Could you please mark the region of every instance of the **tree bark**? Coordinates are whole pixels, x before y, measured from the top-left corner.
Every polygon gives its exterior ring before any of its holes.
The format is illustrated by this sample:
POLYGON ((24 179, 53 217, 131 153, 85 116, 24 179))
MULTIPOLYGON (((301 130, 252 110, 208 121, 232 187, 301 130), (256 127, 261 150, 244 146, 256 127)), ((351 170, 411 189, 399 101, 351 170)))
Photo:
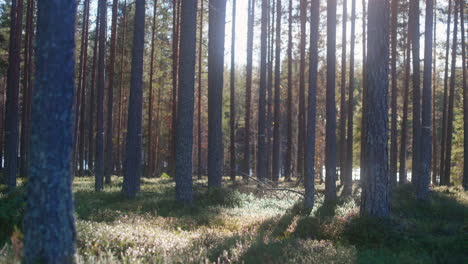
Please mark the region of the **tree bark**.
POLYGON ((203 58, 202 60, 203 54, 203 28, 204 0, 200 0, 201 4, 200 11, 200 18, 199 45, 198 50, 199 48, 198 67, 198 126, 197 124, 198 132, 198 145, 197 143, 198 151, 197 155, 198 159, 198 167, 197 171, 199 181, 202 177, 202 139, 201 116, 201 112, 202 90, 202 66, 203 58))
POLYGON ((314 206, 315 184, 315 143, 316 115, 317 109, 316 98, 317 94, 318 58, 319 23, 320 15, 320 0, 313 0, 310 8, 311 14, 310 27, 311 31, 310 36, 310 46, 309 50, 310 54, 309 63, 309 87, 308 108, 307 131, 305 154, 305 176, 304 180, 305 188, 304 207, 310 212, 314 206))
POLYGON ((236 116, 235 109, 235 41, 236 33, 235 35, 236 27, 236 0, 233 0, 232 3, 233 4, 232 9, 232 26, 231 49, 231 61, 230 84, 230 177, 232 181, 235 181, 236 171, 235 142, 235 120, 236 116))
POLYGON ((176 200, 188 204, 193 203, 192 162, 193 128, 194 102, 194 84, 196 51, 196 34, 197 0, 183 0, 181 6, 181 26, 180 55, 179 66, 178 115, 176 135, 176 150, 177 154, 176 159, 175 177, 176 181, 176 200))
POLYGON ((268 0, 262 0, 261 32, 261 36, 260 40, 261 44, 260 61, 260 77, 259 92, 258 115, 258 134, 257 157, 257 177, 260 181, 264 181, 267 173, 266 146, 266 97, 267 75, 267 31, 268 23, 267 19, 268 15, 268 0))
POLYGON ((281 103, 280 99, 281 77, 281 27, 282 5, 281 0, 276 0, 276 38, 275 45, 276 43, 275 52, 275 71, 274 104, 274 117, 273 140, 273 146, 272 169, 272 180, 275 182, 279 181, 280 171, 281 140, 280 128, 281 118, 281 103))
POLYGON ((76 5, 75 1, 38 1, 38 26, 36 46, 36 65, 35 92, 33 98, 33 104, 31 138, 31 158, 27 188, 27 196, 26 213, 24 219, 25 244, 23 262, 28 263, 74 263, 76 231, 75 230, 72 189, 71 187, 72 179, 73 123, 74 67, 74 53, 75 43, 74 36, 76 5))
POLYGON ((399 0, 392 0, 391 7, 391 126, 390 161, 390 169, 389 182, 391 187, 396 186, 397 182, 397 32, 398 14, 399 0))
POLYGON ((292 131, 292 95, 293 97, 292 90, 292 30, 292 0, 289 0, 289 7, 288 30, 288 45, 287 52, 288 62, 287 69, 288 67, 287 84, 287 122, 286 120, 287 126, 287 144, 285 166, 285 177, 286 181, 291 181, 292 165, 292 142, 293 138, 292 131))
POLYGON ((336 8, 336 0, 328 0, 327 9, 327 76, 326 99, 326 147, 325 154, 326 152, 325 165, 326 167, 325 200, 330 201, 336 200, 336 166, 337 160, 336 123, 335 90, 336 85, 335 81, 336 77, 336 8))
POLYGON ((124 171, 123 193, 130 198, 134 198, 140 187, 140 182, 142 170, 142 137, 141 133, 142 127, 142 102, 143 92, 142 88, 143 84, 143 58, 144 48, 145 26, 145 0, 136 0, 135 10, 134 31, 133 40, 132 61, 129 104, 128 109, 127 135, 126 142, 126 151, 124 171))
POLYGON ((299 144, 297 146, 297 168, 296 166, 298 180, 304 176, 304 156, 305 144, 301 144, 301 142, 305 142, 306 124, 305 91, 305 61, 306 57, 305 53, 306 43, 306 31, 307 9, 307 0, 300 0, 300 40, 299 49, 300 55, 299 78, 299 95, 298 99, 299 103, 298 126, 298 140, 299 144))
POLYGON ((433 22, 433 0, 426 0, 425 36, 424 61, 424 69, 422 99, 422 118, 421 141, 421 172, 419 177, 417 192, 417 198, 421 200, 427 200, 429 192, 430 177, 432 156, 431 155, 432 148, 431 131, 431 104, 432 100, 431 96, 432 80, 432 50, 433 42, 432 44, 433 22))
MULTIPOLYGON (((407 171, 406 167, 407 149, 408 120, 409 96, 409 87, 411 67, 411 33, 409 29, 409 20, 408 22, 408 26, 406 43, 405 60, 405 74, 404 78, 403 99, 403 116, 402 121, 400 153, 399 159, 400 163, 399 174, 399 184, 403 184, 407 183, 407 171)), ((411 20, 411 18, 408 19, 411 20)))
POLYGON ((364 160, 364 176, 360 211, 361 215, 367 215, 382 218, 389 217, 388 187, 388 79, 389 57, 389 1, 369 1, 369 14, 368 49, 366 81, 367 89, 365 96, 367 104, 364 114, 365 125, 364 160))
POLYGON ((223 136, 222 127, 222 109, 223 87, 224 51, 225 22, 226 10, 226 0, 209 0, 209 19, 208 70, 208 123, 208 183, 209 187, 220 188, 221 186, 223 169, 223 144, 222 140, 223 136))
MULTIPOLYGON (((464 153, 468 153, 468 91, 467 82, 466 47, 465 38, 464 11, 465 1, 461 0, 460 9, 461 28, 462 56, 463 80, 463 96, 464 118, 464 153)), ((468 154, 464 154, 464 167, 462 185, 464 187, 465 191, 468 190, 468 154)))
POLYGON ((154 171, 154 158, 152 154, 153 144, 153 130, 152 132, 153 124, 153 87, 154 65, 155 39, 156 27, 157 5, 157 0, 153 1, 153 14, 152 27, 151 44, 150 61, 149 92, 148 105, 149 103, 148 118, 148 133, 147 138, 148 136, 147 153, 147 176, 152 178, 154 171))
POLYGON ((341 98, 340 107, 340 112, 339 131, 340 135, 339 142, 339 151, 340 183, 343 184, 344 182, 344 175, 346 155, 346 121, 347 117, 346 108, 346 75, 347 37, 347 0, 343 0, 343 5, 342 28, 342 40, 341 63, 341 77, 340 94, 341 92, 340 100, 341 98))

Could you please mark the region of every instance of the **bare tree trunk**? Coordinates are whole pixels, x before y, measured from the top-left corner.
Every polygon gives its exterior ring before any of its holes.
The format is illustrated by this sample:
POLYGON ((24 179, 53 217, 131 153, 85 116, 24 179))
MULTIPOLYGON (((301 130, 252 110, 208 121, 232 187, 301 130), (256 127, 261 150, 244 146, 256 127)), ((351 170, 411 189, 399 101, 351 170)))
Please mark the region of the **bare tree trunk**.
POLYGON ((451 76, 450 79, 450 91, 448 107, 447 131, 446 146, 447 149, 445 158, 444 179, 444 185, 450 185, 451 179, 451 165, 452 143, 453 126, 454 114, 454 110, 455 88, 456 66, 457 46, 458 14, 457 9, 460 1, 455 0, 454 13, 454 26, 452 46, 451 76))
POLYGON ((388 184, 388 79, 389 57, 389 1, 369 1, 369 8, 368 54, 367 63, 366 83, 368 90, 365 95, 365 99, 368 103, 364 112, 365 127, 364 158, 364 165, 363 170, 364 176, 360 211, 361 215, 367 215, 375 217, 384 218, 389 217, 388 184))
MULTIPOLYGON (((435 47, 433 50, 433 79, 432 102, 432 184, 437 186, 437 181, 438 169, 437 165, 438 161, 438 150, 437 146, 438 142, 437 137, 437 123, 436 108, 437 110, 436 102, 437 80, 438 81, 436 68, 437 68, 436 61, 437 63, 437 58, 436 54, 437 50, 435 47)), ((438 1, 434 0, 434 11, 433 26, 434 30, 433 39, 433 45, 437 47, 437 2, 438 1)))
POLYGON ((255 7, 255 0, 249 0, 249 6, 247 41, 247 56, 246 79, 246 101, 245 126, 244 149, 244 155, 243 168, 244 180, 248 179, 246 175, 250 175, 250 171, 251 141, 251 108, 252 94, 251 90, 252 86, 252 68, 253 46, 254 27, 255 7))
POLYGON ((298 126, 298 142, 299 142, 297 150, 297 176, 300 180, 304 175, 304 156, 305 144, 301 144, 301 142, 305 142, 306 124, 305 119, 306 121, 305 96, 305 64, 306 32, 307 8, 307 0, 300 0, 300 41, 299 47, 300 51, 299 81, 299 97, 298 99, 299 103, 298 126))
POLYGON ((344 182, 344 176, 346 153, 346 120, 347 116, 346 109, 346 73, 347 39, 347 0, 343 0, 343 6, 342 29, 342 40, 341 63, 341 82, 340 89, 341 93, 340 100, 341 98, 340 109, 339 134, 340 134, 338 151, 339 149, 340 183, 343 184, 344 182))
POLYGON ((272 173, 272 180, 276 183, 279 179, 280 174, 281 136, 280 132, 281 114, 281 103, 280 99, 281 77, 281 27, 282 5, 281 0, 277 0, 276 5, 276 36, 275 45, 276 43, 275 52, 275 71, 274 104, 274 120, 273 143, 272 173))
POLYGON ((154 0, 153 5, 153 12, 152 29, 150 61, 150 65, 149 88, 149 97, 148 124, 148 131, 147 160, 147 177, 152 177, 154 172, 154 158, 152 154, 153 144, 153 134, 152 130, 153 126, 152 127, 153 121, 153 86, 154 66, 155 38, 156 28, 157 4, 157 0, 154 0))
POLYGON ((354 80, 355 42, 356 37, 355 34, 356 8, 356 0, 352 0, 351 13, 351 39, 350 64, 349 87, 348 110, 348 126, 346 146, 346 162, 344 170, 345 175, 344 178, 344 184, 343 195, 349 195, 352 193, 353 177, 352 179, 353 161, 353 130, 354 122, 353 118, 354 114, 354 80))
MULTIPOLYGON (((363 10, 362 19, 362 28, 363 32, 362 37, 362 54, 363 58, 362 75, 363 84, 362 91, 362 112, 363 114, 366 108, 366 103, 364 99, 367 91, 366 86, 366 64, 367 60, 366 53, 367 46, 366 37, 366 0, 362 0, 362 6, 363 10)), ((361 132, 360 139, 361 137, 360 168, 360 179, 362 182, 364 175, 363 171, 364 163, 364 151, 365 147, 364 144, 365 138, 365 134, 362 132, 365 131, 365 120, 362 114, 361 121, 361 132)))
POLYGON ((260 79, 259 92, 258 115, 258 134, 257 157, 257 176, 260 181, 263 181, 266 177, 267 172, 266 145, 266 103, 267 69, 267 33, 268 23, 267 19, 268 15, 268 0, 262 0, 261 32, 261 36, 260 41, 261 41, 260 64, 260 79))
POLYGON ((398 12, 399 0, 392 0, 391 13, 391 125, 390 162, 390 169, 389 182, 391 187, 396 186, 397 182, 397 34, 398 12))
POLYGON ((8 63, 6 100, 5 123, 5 170, 6 182, 9 190, 13 190, 16 186, 17 162, 19 131, 19 96, 21 47, 23 11, 23 0, 12 0, 11 8, 10 29, 10 36, 8 58, 8 63))
POLYGON ((236 173, 236 168, 235 145, 235 120, 236 116, 235 109, 235 40, 236 34, 235 36, 236 26, 236 0, 233 0, 232 3, 233 4, 232 9, 232 27, 231 50, 231 61, 230 84, 230 177, 232 181, 235 181, 236 173))
POLYGON ((310 41, 309 78, 309 89, 308 108, 307 131, 305 154, 306 158, 305 167, 305 176, 304 180, 305 188, 305 192, 304 207, 308 210, 309 214, 314 205, 315 185, 315 166, 316 119, 317 105, 316 101, 317 97, 318 53, 319 28, 320 8, 320 0, 313 0, 310 9, 311 13, 310 28, 311 28, 310 41))
POLYGON ((406 161, 407 155, 407 139, 408 129, 407 125, 408 121, 409 95, 409 87, 411 66, 411 33, 409 30, 409 22, 408 24, 407 37, 406 41, 405 62, 405 68, 403 100, 403 113, 401 135, 400 155, 399 159, 400 163, 399 174, 399 184, 403 184, 407 183, 406 161))
POLYGON ((141 134, 142 126, 142 121, 143 79, 143 58, 144 48, 145 26, 145 0, 136 0, 135 10, 134 31, 133 41, 132 62, 128 116, 126 146, 125 164, 124 169, 124 180, 122 188, 125 195, 130 198, 134 198, 139 190, 142 170, 142 138, 141 134))
POLYGON ((446 38, 445 62, 444 83, 443 111, 442 116, 443 114, 442 121, 442 129, 440 159, 440 185, 447 185, 446 179, 444 178, 445 172, 446 146, 447 146, 446 138, 447 140, 447 122, 448 112, 447 107, 448 103, 448 73, 449 69, 448 66, 449 61, 450 39, 450 30, 451 18, 452 0, 449 0, 448 9, 447 35, 446 38))
POLYGON ((421 173, 419 176, 417 191, 417 198, 421 200, 427 200, 429 193, 429 189, 432 156, 431 155, 432 148, 431 133, 431 104, 432 100, 431 96, 432 80, 432 50, 433 42, 432 44, 433 22, 433 0, 426 0, 425 36, 424 61, 424 69, 422 99, 422 113, 421 146, 421 173))
POLYGON ((173 84, 171 104, 172 106, 172 114, 171 133, 169 133, 169 143, 170 157, 168 163, 168 167, 169 173, 172 177, 175 173, 175 169, 174 165, 176 156, 175 141, 175 133, 177 118, 177 98, 178 76, 178 71, 179 49, 180 41, 179 43, 180 27, 180 6, 181 0, 173 0, 173 25, 172 56, 173 69, 172 70, 172 82, 173 84))
POLYGON ((89 148, 88 153, 89 151, 88 162, 88 169, 92 172, 94 172, 95 165, 95 161, 94 157, 96 144, 95 141, 95 118, 94 120, 96 100, 95 97, 96 79, 97 73, 96 73, 98 53, 99 28, 99 8, 98 13, 96 18, 95 37, 93 52, 93 57, 91 81, 89 103, 90 107, 89 118, 89 129, 88 133, 89 145, 88 143, 89 148))
MULTIPOLYGON (((463 81, 463 96, 464 118, 464 153, 468 153, 468 93, 467 80, 466 49, 465 37, 464 12, 465 1, 461 0, 460 8, 461 30, 462 54, 463 81)), ((464 167, 462 185, 464 187, 465 191, 468 190, 468 154, 464 154, 464 167)))
POLYGON ((335 104, 336 70, 336 23, 337 25, 336 16, 336 0, 328 0, 327 9, 327 77, 326 100, 326 151, 325 165, 326 167, 325 200, 330 201, 336 200, 336 158, 337 153, 336 130, 336 108, 335 104))
POLYGON ((203 45, 203 25, 204 3, 205 0, 200 0, 201 4, 200 11, 200 24, 199 29, 200 27, 199 38, 199 42, 198 73, 198 126, 197 124, 198 131, 198 145, 197 143, 198 151, 198 155, 197 153, 198 161, 198 167, 197 171, 199 181, 202 177, 202 140, 201 117, 201 112, 202 90, 202 79, 203 45))
POLYGON ((293 139, 292 130, 292 95, 293 97, 292 90, 292 30, 292 0, 289 0, 289 7, 288 30, 288 45, 287 52, 288 62, 287 69, 288 67, 287 86, 287 119, 286 124, 287 122, 287 145, 285 167, 285 178, 287 181, 291 181, 292 165, 292 143, 293 139))

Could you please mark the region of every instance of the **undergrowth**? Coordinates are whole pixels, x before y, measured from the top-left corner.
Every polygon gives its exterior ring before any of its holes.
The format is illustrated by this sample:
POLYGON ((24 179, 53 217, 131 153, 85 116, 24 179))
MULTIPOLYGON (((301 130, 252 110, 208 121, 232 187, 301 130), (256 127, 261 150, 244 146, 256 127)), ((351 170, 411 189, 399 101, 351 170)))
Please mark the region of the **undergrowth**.
MULTIPOLYGON (((319 185, 314 209, 310 215, 304 215, 301 203, 301 196, 293 193, 264 191, 259 190, 254 182, 226 183, 223 189, 209 190, 204 180, 195 180, 195 202, 193 206, 185 206, 175 201, 174 184, 170 178, 144 179, 139 193, 135 199, 128 200, 120 193, 122 178, 113 177, 113 183, 97 194, 94 190, 93 178, 76 178, 74 183, 75 211, 77 226, 77 263, 199 263, 203 262, 230 263, 439 263, 468 263, 468 194, 459 188, 436 187, 432 189, 429 201, 421 202, 416 200, 411 186, 401 186, 392 193, 392 215, 390 219, 382 220, 359 216, 359 189, 355 187, 356 196, 343 198, 333 203, 324 203, 322 192, 324 187, 319 185)), ((24 191, 20 189, 11 195, 0 194, 0 249, 0 263, 20 261, 20 250, 21 226, 24 209, 24 191)), ((281 187, 294 188, 291 183, 280 183, 281 187)))

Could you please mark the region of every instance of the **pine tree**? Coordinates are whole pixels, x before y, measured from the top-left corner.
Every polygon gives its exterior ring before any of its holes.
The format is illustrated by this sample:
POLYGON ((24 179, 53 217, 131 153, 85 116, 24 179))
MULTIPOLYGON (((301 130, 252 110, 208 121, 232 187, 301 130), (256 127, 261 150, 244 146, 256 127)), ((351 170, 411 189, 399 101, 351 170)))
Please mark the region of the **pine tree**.
POLYGON ((388 82, 389 52, 389 1, 369 1, 368 36, 368 50, 366 80, 367 90, 364 98, 367 102, 366 108, 363 113, 363 117, 365 124, 365 141, 363 144, 364 148, 364 176, 360 211, 362 215, 368 215, 383 218, 388 217, 389 213, 388 190, 388 82))
POLYGON ((273 143, 272 172, 272 179, 275 183, 279 180, 280 172, 280 157, 281 137, 280 133, 281 111, 280 91, 281 81, 281 27, 282 5, 281 0, 277 0, 276 5, 276 37, 275 46, 275 84, 274 91, 274 120, 273 143))
POLYGON ((181 29, 179 70, 178 109, 178 115, 176 131, 176 152, 177 154, 175 163, 176 199, 181 202, 189 204, 193 203, 192 162, 193 130, 194 102, 194 82, 195 70, 196 48, 196 36, 197 0, 183 0, 181 6, 181 29))
POLYGON ((131 73, 130 92, 128 111, 128 115, 126 145, 126 150, 124 172, 123 193, 130 198, 134 198, 137 192, 140 188, 140 181, 142 170, 142 138, 141 134, 142 126, 142 100, 143 92, 142 88, 143 84, 143 55, 144 47, 145 25, 145 0, 136 0, 135 11, 134 29, 131 73))
POLYGON ((29 165, 29 175, 27 187, 27 202, 24 220, 24 263, 73 263, 75 256, 75 240, 76 236, 74 220, 73 198, 71 186, 72 178, 73 126, 74 80, 74 34, 76 7, 75 1, 38 1, 38 24, 36 44, 36 73, 33 103, 31 137, 31 161, 29 165))

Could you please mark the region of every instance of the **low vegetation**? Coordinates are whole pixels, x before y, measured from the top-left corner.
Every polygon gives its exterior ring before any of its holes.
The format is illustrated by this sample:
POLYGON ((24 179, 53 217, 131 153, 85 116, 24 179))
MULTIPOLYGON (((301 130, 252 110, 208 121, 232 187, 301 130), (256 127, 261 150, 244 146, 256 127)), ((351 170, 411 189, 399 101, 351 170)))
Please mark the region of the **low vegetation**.
MULTIPOLYGON (((115 177, 112 184, 99 193, 94 192, 94 180, 90 178, 75 178, 74 188, 77 234, 78 263, 204 263, 208 262, 225 263, 426 263, 468 263, 468 194, 457 188, 437 187, 432 189, 431 198, 427 203, 416 202, 411 185, 400 187, 392 194, 392 217, 384 222, 379 220, 359 217, 359 189, 356 185, 353 197, 341 198, 334 204, 323 204, 323 186, 319 185, 316 205, 310 216, 303 215, 301 208, 301 195, 292 192, 260 190, 255 182, 230 184, 221 190, 207 190, 206 181, 196 181, 196 204, 191 207, 180 205, 174 200, 174 183, 170 178, 143 179, 140 193, 135 200, 125 199, 121 193, 122 179, 115 177)), ((0 197, 0 263, 14 263, 20 259, 22 246, 21 223, 24 207, 24 192, 20 188, 18 192, 8 196, 4 194, 0 197)), ((280 187, 295 188, 292 183, 281 183, 280 187)))

